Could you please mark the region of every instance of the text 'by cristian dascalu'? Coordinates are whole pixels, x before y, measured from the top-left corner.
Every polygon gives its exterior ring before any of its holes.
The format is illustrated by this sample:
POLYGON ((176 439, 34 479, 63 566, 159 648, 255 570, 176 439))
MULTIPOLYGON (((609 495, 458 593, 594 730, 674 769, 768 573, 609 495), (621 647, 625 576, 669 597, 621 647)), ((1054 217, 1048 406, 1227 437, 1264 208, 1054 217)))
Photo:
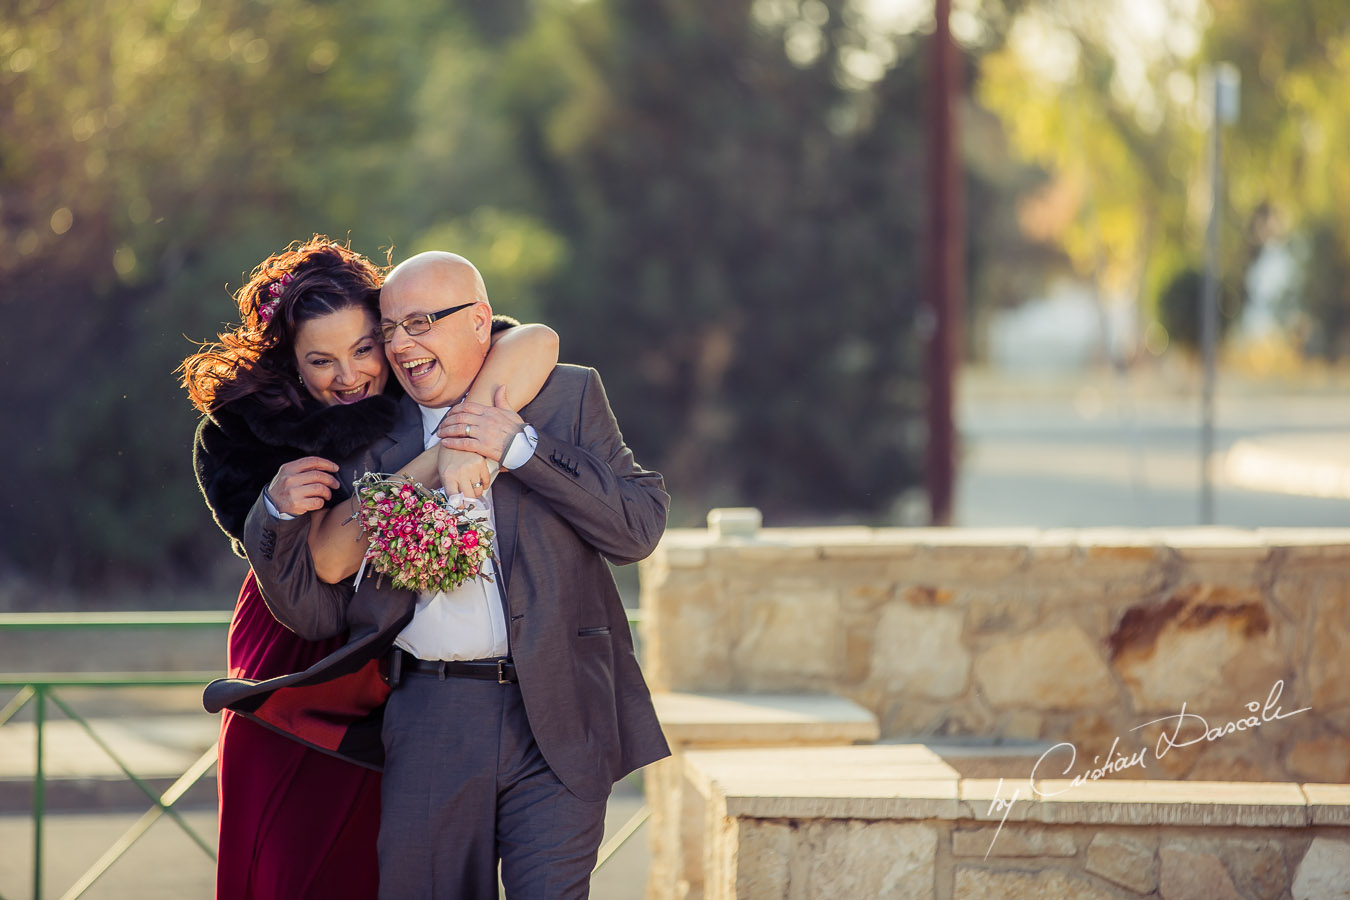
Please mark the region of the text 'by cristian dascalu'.
MULTIPOLYGON (((1206 742, 1214 742, 1234 733, 1256 729, 1269 722, 1285 719, 1310 710, 1310 706, 1284 713, 1279 704, 1285 681, 1279 680, 1274 683, 1264 703, 1253 701, 1244 706, 1251 714, 1212 728, 1204 717, 1187 711, 1184 701, 1179 713, 1144 722, 1130 730, 1134 731, 1153 725, 1163 724, 1163 730, 1151 752, 1153 758, 1160 759, 1173 749, 1182 748, 1206 742)), ((1071 742, 1060 742, 1049 748, 1037 761, 1028 779, 1028 789, 1039 798, 1052 798, 1092 781, 1136 767, 1145 768, 1151 750, 1147 745, 1129 756, 1116 751, 1121 739, 1117 735, 1104 759, 1100 756, 1093 757, 1092 766, 1073 776, 1069 786, 1052 791, 1041 790, 1036 784, 1041 766, 1053 758, 1065 761, 1057 777, 1067 777, 1077 764, 1078 750, 1071 742)), ((1000 779, 987 814, 1003 813, 986 855, 987 859, 1013 806, 1022 796, 1022 788, 1015 789, 1009 799, 1002 798, 1003 778, 1000 779)))

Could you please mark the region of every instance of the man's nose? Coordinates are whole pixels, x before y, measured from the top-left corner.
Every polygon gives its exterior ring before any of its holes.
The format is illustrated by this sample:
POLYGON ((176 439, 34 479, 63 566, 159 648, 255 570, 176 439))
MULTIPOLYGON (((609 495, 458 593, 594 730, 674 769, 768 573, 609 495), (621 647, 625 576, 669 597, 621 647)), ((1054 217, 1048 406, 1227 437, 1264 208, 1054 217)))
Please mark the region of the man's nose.
POLYGON ((391 355, 400 352, 401 349, 405 349, 411 345, 412 341, 406 330, 402 325, 397 325, 393 331, 393 335, 385 345, 386 353, 391 355))

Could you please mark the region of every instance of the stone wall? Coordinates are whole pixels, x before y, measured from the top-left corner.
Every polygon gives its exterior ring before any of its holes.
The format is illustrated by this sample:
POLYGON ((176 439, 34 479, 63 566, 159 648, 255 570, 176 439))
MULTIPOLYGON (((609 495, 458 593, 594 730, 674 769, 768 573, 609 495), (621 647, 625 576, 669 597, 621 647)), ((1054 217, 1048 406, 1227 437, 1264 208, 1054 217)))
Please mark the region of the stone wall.
POLYGON ((694 751, 686 755, 686 772, 706 801, 705 899, 799 900, 841 897, 952 900, 989 897, 1192 900, 1322 900, 1350 895, 1350 788, 1341 785, 1126 781, 1077 786, 1041 781, 1044 798, 1022 783, 963 778, 935 752, 917 744, 867 747, 752 751, 694 751))
POLYGON ((641 570, 645 672, 654 690, 838 694, 877 714, 884 739, 1071 742, 1076 757, 1056 760, 1070 777, 1115 760, 1114 778, 1350 782, 1350 656, 1342 648, 1350 626, 1350 530, 1003 530, 830 528, 753 530, 746 536, 727 535, 724 529, 670 531, 641 570), (1212 729, 1237 724, 1208 741, 1197 715, 1212 729))

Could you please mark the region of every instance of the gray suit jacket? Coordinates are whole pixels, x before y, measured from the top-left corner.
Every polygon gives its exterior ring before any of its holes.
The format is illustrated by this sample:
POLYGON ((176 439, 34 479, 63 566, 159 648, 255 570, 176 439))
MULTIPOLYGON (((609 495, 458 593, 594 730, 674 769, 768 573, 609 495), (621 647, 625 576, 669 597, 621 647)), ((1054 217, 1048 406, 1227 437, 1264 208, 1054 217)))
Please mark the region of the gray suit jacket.
MULTIPOLYGON (((596 371, 560 364, 521 415, 541 436, 534 456, 522 468, 499 475, 492 488, 498 555, 510 644, 530 725, 544 758, 566 787, 583 800, 603 799, 616 779, 669 753, 634 653, 626 616, 605 560, 629 564, 650 555, 664 530, 669 499, 661 475, 640 468, 623 440, 596 371)), ((373 683, 374 665, 411 617, 416 595, 367 576, 354 594, 349 585, 327 585, 316 579, 307 546, 308 520, 279 521, 267 513, 259 498, 247 520, 244 544, 262 592, 275 617, 303 637, 316 640, 348 631, 346 646, 305 672, 263 682, 224 678, 207 688, 207 709, 231 708, 315 745, 375 767, 380 761, 378 704, 387 695, 373 683), (332 711, 334 678, 358 698, 346 716, 332 711), (322 722, 304 719, 305 692, 326 704, 322 722)), ((343 465, 339 477, 349 483, 365 471, 395 472, 424 449, 419 408, 405 396, 392 433, 343 465)))

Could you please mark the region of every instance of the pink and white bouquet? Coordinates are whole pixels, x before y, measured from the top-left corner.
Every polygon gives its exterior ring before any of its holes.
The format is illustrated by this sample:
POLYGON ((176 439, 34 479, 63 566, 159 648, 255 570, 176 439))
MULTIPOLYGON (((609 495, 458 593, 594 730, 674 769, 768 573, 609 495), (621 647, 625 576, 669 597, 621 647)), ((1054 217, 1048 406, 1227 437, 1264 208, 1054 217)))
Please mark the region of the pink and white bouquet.
POLYGON ((480 571, 485 561, 494 556, 492 545, 493 532, 487 527, 487 520, 472 517, 467 509, 451 506, 444 492, 431 490, 403 475, 367 473, 355 482, 356 516, 370 544, 362 564, 363 573, 368 564, 377 574, 390 576, 394 587, 422 593, 446 592, 475 577, 491 578, 480 571))

